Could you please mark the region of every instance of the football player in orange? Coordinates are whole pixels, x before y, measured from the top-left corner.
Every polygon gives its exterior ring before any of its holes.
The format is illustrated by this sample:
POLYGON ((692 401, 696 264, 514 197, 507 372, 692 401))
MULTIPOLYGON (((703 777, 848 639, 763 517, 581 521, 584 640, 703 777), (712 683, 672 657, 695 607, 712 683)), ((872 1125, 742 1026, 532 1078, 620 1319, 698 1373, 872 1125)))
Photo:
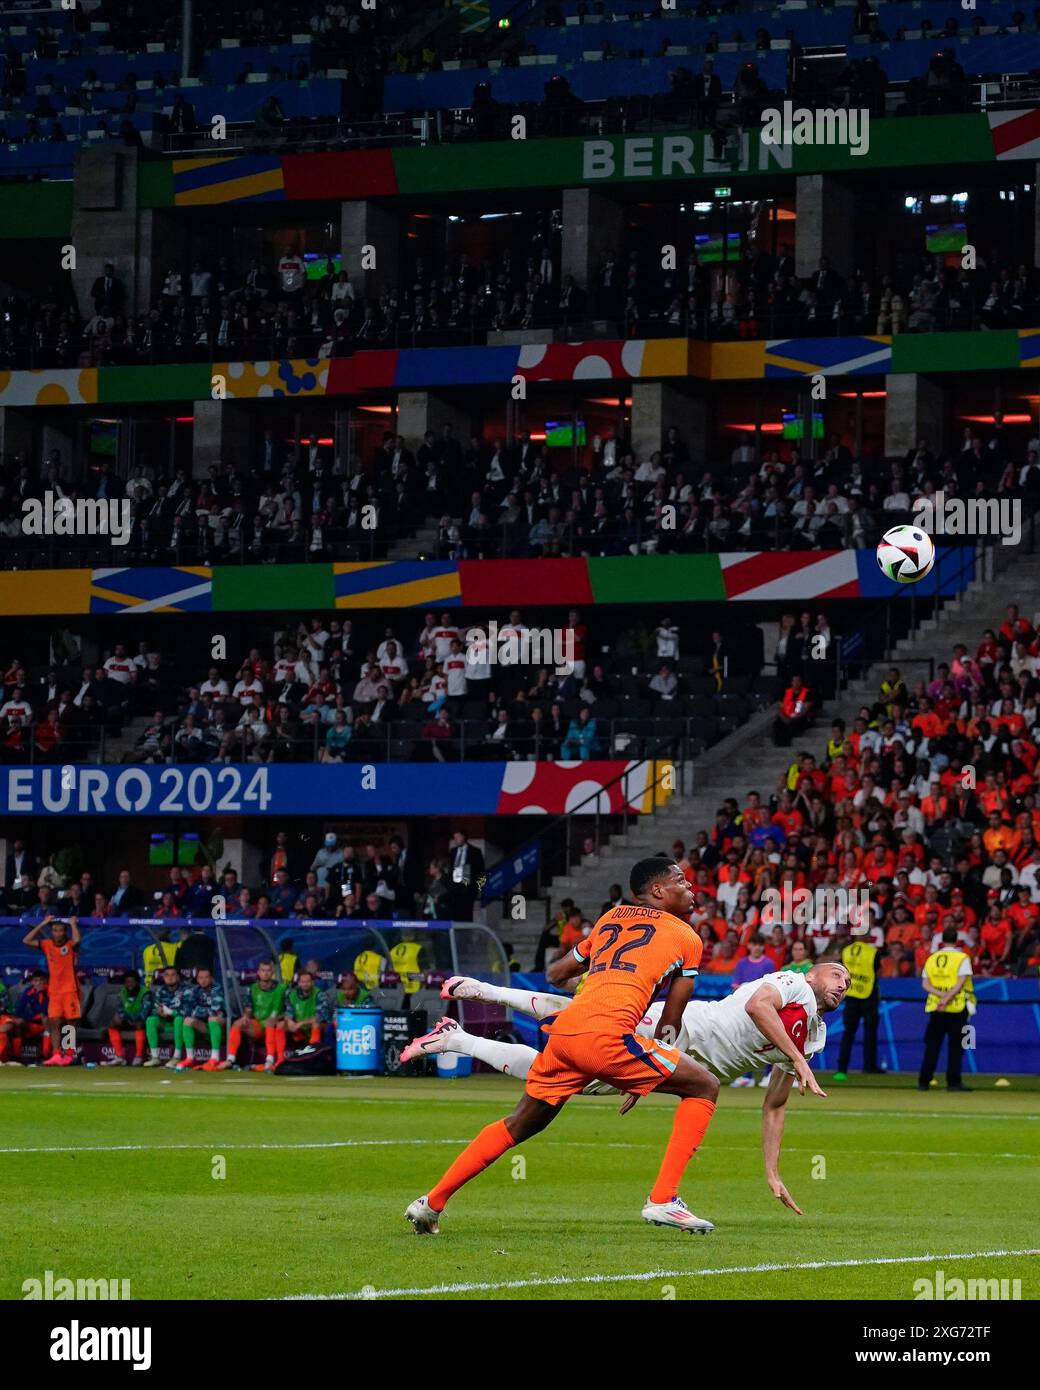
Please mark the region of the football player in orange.
POLYGON ((44 954, 48 968, 48 1007, 47 1026, 53 1053, 44 1065, 72 1065, 78 1053, 74 1042, 67 1046, 70 1036, 64 1032, 67 1027, 72 1029, 71 1038, 74 1038, 74 1026, 81 1016, 81 1003, 76 968, 76 958, 81 939, 77 915, 70 916, 67 924, 48 915, 23 938, 23 944, 37 948, 44 954), (50 936, 40 939, 41 933, 51 926, 50 936))
POLYGON ((663 1163, 641 1214, 649 1222, 698 1233, 713 1230, 712 1224, 695 1216, 677 1195, 686 1166, 701 1143, 714 1111, 720 1083, 708 1071, 670 1044, 678 1037, 684 1008, 691 998, 703 943, 687 922, 694 895, 679 865, 664 856, 639 861, 632 870, 629 889, 636 905, 619 905, 602 916, 588 936, 566 958, 568 976, 588 972, 582 991, 565 1011, 542 1024, 550 1040, 529 1071, 524 1095, 511 1115, 486 1127, 455 1161, 434 1188, 408 1205, 405 1214, 418 1234, 437 1234, 441 1214, 450 1196, 512 1148, 548 1127, 567 1101, 596 1079, 637 1098, 655 1091, 680 1097, 663 1163), (668 993, 653 1038, 637 1037, 637 1029, 657 991, 668 980, 668 993))

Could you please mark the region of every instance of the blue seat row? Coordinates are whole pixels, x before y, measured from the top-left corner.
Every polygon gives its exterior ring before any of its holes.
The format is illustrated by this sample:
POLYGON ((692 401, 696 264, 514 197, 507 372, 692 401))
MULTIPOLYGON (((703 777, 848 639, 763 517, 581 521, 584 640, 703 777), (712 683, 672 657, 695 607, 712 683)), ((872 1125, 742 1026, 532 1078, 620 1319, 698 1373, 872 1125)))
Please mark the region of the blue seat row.
MULTIPOLYGON (((566 77, 574 94, 583 101, 600 101, 616 95, 653 95, 668 91, 670 72, 687 65, 682 57, 639 60, 624 59, 569 65, 490 69, 472 69, 386 77, 384 84, 384 106, 388 112, 470 106, 475 84, 488 80, 495 98, 500 103, 541 101, 546 81, 556 73, 566 77)), ((788 62, 785 53, 769 51, 753 55, 760 74, 770 88, 784 87, 788 62)), ((750 57, 745 53, 722 53, 715 55, 715 68, 724 86, 732 86, 738 67, 750 57)))

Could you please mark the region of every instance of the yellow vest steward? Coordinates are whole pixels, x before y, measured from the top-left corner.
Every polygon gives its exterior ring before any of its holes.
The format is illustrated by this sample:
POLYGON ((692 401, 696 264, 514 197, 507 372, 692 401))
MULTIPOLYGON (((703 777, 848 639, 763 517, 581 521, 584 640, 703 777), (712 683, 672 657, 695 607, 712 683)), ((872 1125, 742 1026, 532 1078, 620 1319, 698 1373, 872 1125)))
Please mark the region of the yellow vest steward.
POLYGON ((279 970, 282 981, 288 984, 292 982, 295 976, 298 965, 298 957, 292 953, 281 953, 278 957, 279 970))
POLYGON ((358 954, 353 964, 353 972, 361 984, 369 989, 378 988, 383 965, 383 958, 378 952, 366 950, 358 954))
MULTIPOLYGON (((925 963, 924 971, 929 983, 935 988, 945 992, 955 988, 960 977, 959 973, 961 965, 967 958, 966 953, 956 948, 944 948, 930 955, 925 963)), ((958 996, 947 1005, 944 1012, 952 1014, 965 1011, 969 999, 974 1000, 973 984, 970 976, 965 986, 958 996)), ((937 1011, 939 1002, 937 996, 928 994, 925 1007, 928 1013, 937 1011)))
POLYGON ((180 943, 171 941, 164 941, 159 944, 152 944, 144 948, 142 956, 146 986, 150 987, 156 972, 165 967, 174 964, 180 943))
POLYGON ((876 988, 875 960, 879 947, 862 942, 855 942, 844 947, 842 953, 842 962, 850 973, 850 983, 847 993, 848 997, 862 1000, 870 997, 876 988))
POLYGON ((420 976, 421 970, 419 960, 422 947, 418 942, 400 942, 391 949, 391 962, 396 973, 401 976, 405 994, 412 994, 417 992, 421 984, 420 976))

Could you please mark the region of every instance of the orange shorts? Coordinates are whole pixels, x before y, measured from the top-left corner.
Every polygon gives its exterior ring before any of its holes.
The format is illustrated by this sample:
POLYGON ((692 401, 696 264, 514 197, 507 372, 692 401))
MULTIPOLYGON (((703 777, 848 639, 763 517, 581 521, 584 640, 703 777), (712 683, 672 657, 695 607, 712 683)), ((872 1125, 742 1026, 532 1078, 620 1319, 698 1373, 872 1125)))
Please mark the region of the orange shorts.
POLYGON ((564 1035, 553 1032, 544 1051, 536 1058, 527 1076, 526 1091, 532 1097, 554 1105, 561 1104, 596 1079, 621 1091, 638 1096, 646 1095, 672 1076, 681 1056, 679 1052, 653 1039, 629 1034, 586 1033, 574 1035, 564 1035))
POLYGON ((78 992, 54 994, 50 992, 48 1000, 48 1018, 79 1019, 81 1014, 80 998, 78 992))

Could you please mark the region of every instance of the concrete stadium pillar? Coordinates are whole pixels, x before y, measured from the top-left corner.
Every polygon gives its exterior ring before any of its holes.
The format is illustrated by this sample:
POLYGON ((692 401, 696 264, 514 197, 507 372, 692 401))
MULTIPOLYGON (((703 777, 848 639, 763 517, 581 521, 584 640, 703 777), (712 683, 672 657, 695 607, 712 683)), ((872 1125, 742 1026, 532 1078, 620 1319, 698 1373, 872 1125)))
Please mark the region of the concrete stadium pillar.
MULTIPOLYGON (((76 257, 72 278, 80 313, 89 318, 95 312, 90 289, 108 261, 124 291, 118 312, 133 314, 142 306, 139 295, 137 184, 138 178, 138 151, 131 149, 98 146, 82 148, 76 156, 72 229, 70 241, 76 257)), ((144 288, 145 305, 150 286, 144 288)))
POLYGON ((901 456, 916 446, 919 440, 925 439, 932 450, 937 451, 945 447, 949 433, 948 393, 944 386, 920 374, 891 374, 886 378, 885 427, 885 454, 890 457, 901 456))
POLYGON ((252 434, 250 412, 240 403, 216 400, 202 400, 194 403, 192 477, 205 479, 212 464, 222 465, 230 462, 250 473, 252 460, 248 457, 252 434))
POLYGON ((603 251, 614 250, 618 256, 620 275, 624 214, 622 205, 603 194, 588 188, 564 189, 562 197, 561 280, 570 273, 581 289, 588 291, 603 251))
POLYGON ((847 278, 855 271, 852 229, 856 212, 856 196, 849 189, 833 178, 822 174, 810 174, 796 177, 796 209, 797 215, 795 249, 796 275, 805 278, 818 269, 821 257, 826 257, 835 271, 847 278))
POLYGON ((439 438, 444 424, 451 424, 455 438, 465 450, 477 422, 468 410, 452 401, 427 391, 400 391, 398 395, 397 432, 402 435, 409 449, 414 452, 422 442, 425 432, 431 429, 439 438))
POLYGON ((35 457, 33 450, 33 425, 30 416, 10 406, 0 406, 0 462, 10 463, 16 457, 28 464, 39 463, 40 459, 35 457))
POLYGON ((341 247, 344 265, 357 294, 369 301, 377 300, 384 290, 398 287, 401 268, 401 246, 403 227, 401 214, 371 201, 343 202, 341 214, 341 247), (376 264, 371 269, 364 269, 365 247, 372 247, 376 264))
POLYGON ((710 456, 710 415, 707 399, 666 382, 632 381, 631 432, 632 447, 637 460, 642 462, 662 447, 666 431, 672 426, 676 427, 690 452, 692 463, 704 464, 710 456))
MULTIPOLYGON (((166 274, 171 270, 179 270, 188 264, 189 239, 187 222, 175 216, 172 209, 143 209, 137 215, 137 245, 138 271, 136 288, 136 312, 146 313, 159 296, 166 274)), ((214 268, 217 251, 215 226, 209 229, 212 234, 210 239, 201 235, 202 230, 196 223, 193 235, 194 255, 204 260, 210 268, 214 268)))

